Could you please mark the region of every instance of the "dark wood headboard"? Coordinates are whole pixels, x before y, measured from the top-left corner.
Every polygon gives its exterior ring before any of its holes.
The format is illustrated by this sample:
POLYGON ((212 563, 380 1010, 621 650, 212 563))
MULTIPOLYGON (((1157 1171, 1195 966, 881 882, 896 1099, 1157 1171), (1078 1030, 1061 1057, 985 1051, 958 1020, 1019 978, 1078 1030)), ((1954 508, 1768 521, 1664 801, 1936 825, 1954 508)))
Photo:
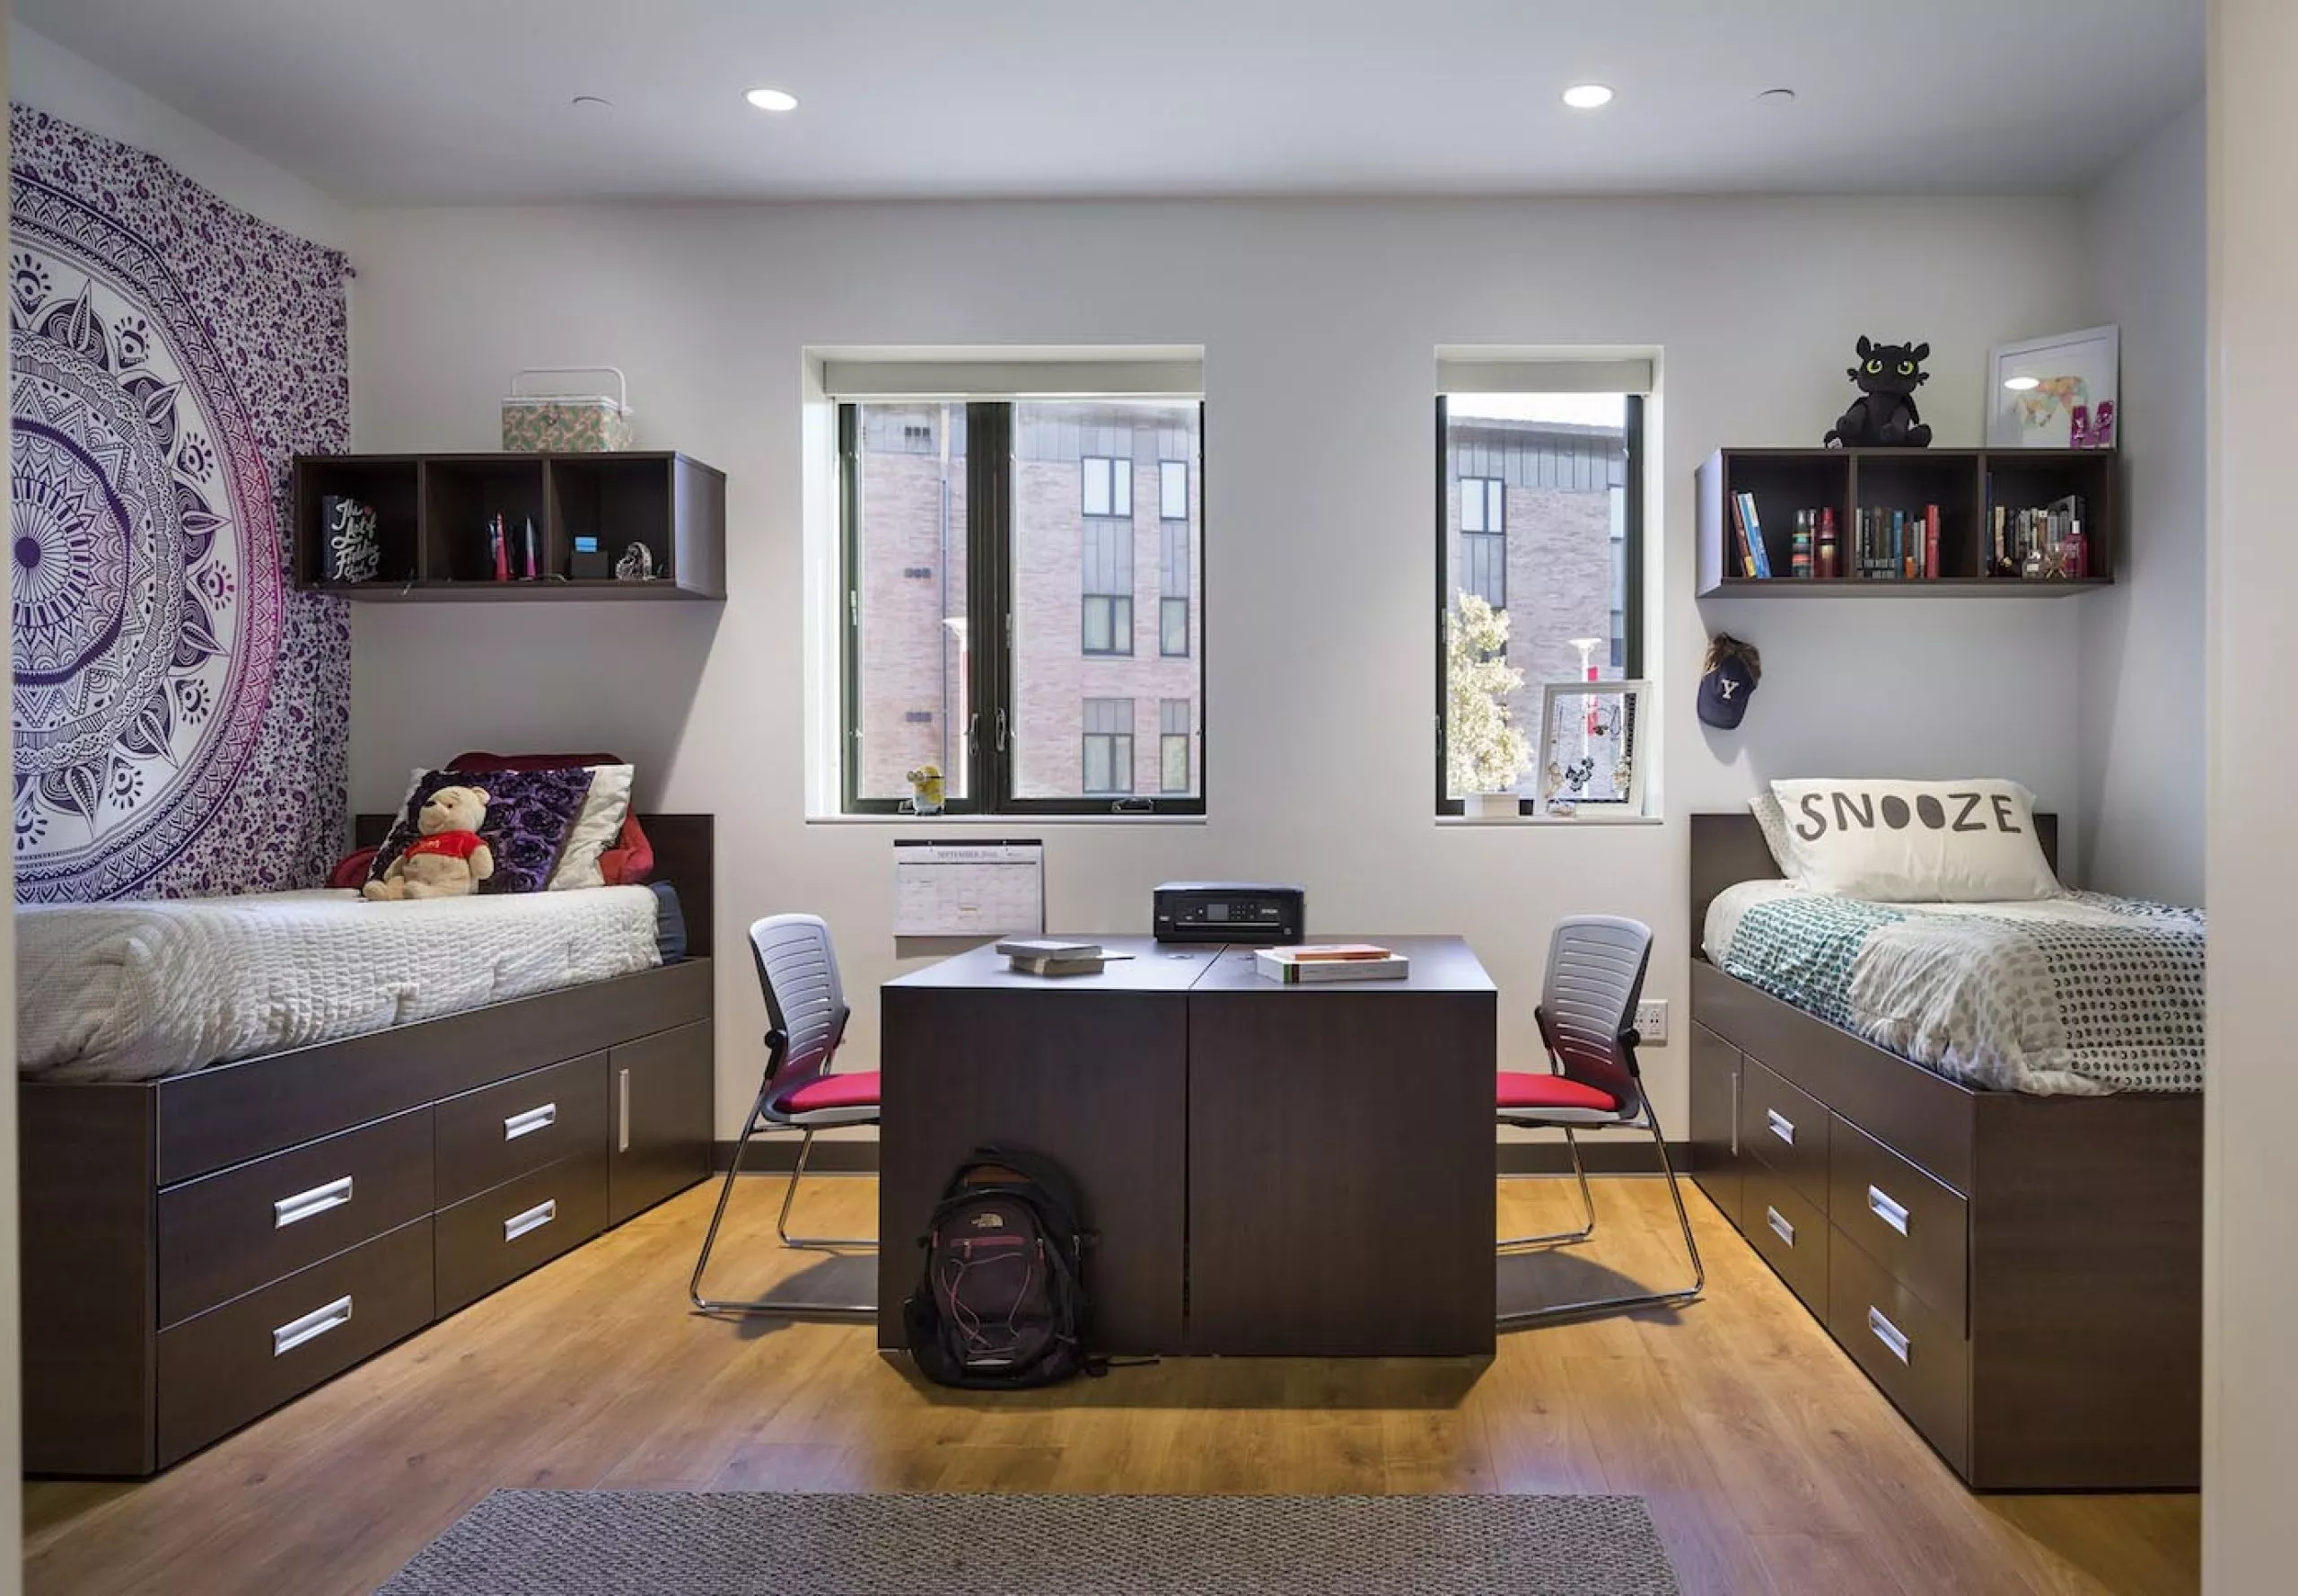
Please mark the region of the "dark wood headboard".
MULTIPOLYGON (((1689 941, 1692 957, 1701 958, 1706 917, 1712 900, 1728 887, 1750 880, 1779 880, 1781 875, 1752 813, 1745 811, 1691 814, 1689 941)), ((2039 840, 2048 861, 2056 871, 2058 858, 2057 816, 2038 811, 2033 816, 2039 840)))
MULTIPOLYGON (((715 899, 715 816, 708 814, 640 813, 637 818, 656 859, 653 879, 669 882, 675 888, 686 925, 689 956, 697 958, 711 956, 714 949, 715 899)), ((355 846, 362 848, 380 845, 395 818, 395 813, 361 813, 355 816, 355 846)))

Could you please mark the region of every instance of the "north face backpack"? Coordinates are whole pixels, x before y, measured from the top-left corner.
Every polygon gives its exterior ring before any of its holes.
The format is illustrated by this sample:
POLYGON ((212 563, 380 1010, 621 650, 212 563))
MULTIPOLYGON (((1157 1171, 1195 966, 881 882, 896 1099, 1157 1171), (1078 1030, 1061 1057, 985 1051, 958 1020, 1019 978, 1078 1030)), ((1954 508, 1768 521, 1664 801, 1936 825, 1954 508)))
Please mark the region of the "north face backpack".
POLYGON ((951 1177, 920 1243, 925 1257, 920 1283, 902 1309, 909 1348, 921 1372, 939 1384, 976 1389, 1020 1389, 1049 1384, 1103 1368, 1085 1351, 1091 1316, 1083 1282, 1083 1255, 1093 1238, 1084 1229, 1075 1186, 1053 1162, 1017 1149, 977 1148, 951 1177))

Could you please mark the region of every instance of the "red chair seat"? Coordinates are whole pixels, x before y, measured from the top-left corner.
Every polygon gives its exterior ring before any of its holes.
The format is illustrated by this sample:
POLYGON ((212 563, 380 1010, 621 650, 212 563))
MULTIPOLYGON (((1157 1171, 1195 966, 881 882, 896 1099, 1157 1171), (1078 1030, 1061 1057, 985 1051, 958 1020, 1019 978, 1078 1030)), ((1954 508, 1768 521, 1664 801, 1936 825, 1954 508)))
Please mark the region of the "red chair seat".
POLYGON ((786 1116, 834 1109, 876 1108, 880 1105, 880 1072, 824 1073, 785 1093, 777 1093, 770 1105, 774 1111, 786 1116))
POLYGON ((1557 1074, 1502 1072, 1497 1076, 1497 1107, 1504 1110, 1529 1110, 1560 1109, 1617 1112, 1620 1105, 1611 1094, 1557 1074))

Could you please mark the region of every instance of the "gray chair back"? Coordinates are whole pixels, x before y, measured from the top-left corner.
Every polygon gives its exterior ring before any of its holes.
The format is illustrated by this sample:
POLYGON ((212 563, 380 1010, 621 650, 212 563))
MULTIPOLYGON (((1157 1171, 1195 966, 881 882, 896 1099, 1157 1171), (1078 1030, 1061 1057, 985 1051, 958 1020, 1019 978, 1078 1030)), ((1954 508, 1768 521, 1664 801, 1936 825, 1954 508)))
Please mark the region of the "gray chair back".
POLYGON ((775 1079, 802 1078, 828 1072, 842 1036, 848 1013, 829 929, 822 917, 803 914, 785 914, 764 917, 752 924, 749 932, 773 1032, 769 1037, 769 1071, 775 1079))
POLYGON ((1640 1102, 1640 1086, 1633 1065, 1618 1040, 1622 1031, 1631 1028, 1648 964, 1653 934, 1649 927, 1630 918, 1600 916, 1575 916, 1561 920, 1553 934, 1539 1012, 1543 1037, 1566 1077, 1605 1092, 1629 1109, 1640 1102))

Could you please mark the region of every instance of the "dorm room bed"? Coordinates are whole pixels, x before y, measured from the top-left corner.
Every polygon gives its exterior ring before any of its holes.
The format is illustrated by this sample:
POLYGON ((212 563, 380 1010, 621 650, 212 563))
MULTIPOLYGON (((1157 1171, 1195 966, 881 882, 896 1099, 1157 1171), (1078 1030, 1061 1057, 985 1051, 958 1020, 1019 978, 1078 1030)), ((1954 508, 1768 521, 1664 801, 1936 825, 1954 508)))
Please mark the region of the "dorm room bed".
MULTIPOLYGON (((342 958, 271 980, 339 979, 340 1003, 306 1004, 280 1035, 311 1025, 332 1039, 185 1070, 187 1052, 281 1024, 265 1007, 235 1026, 228 1005, 202 1004, 153 1028, 161 1040, 139 1050, 133 1029, 84 1039, 118 1080, 24 1079, 19 1084, 25 1466, 27 1472, 134 1477, 150 1474, 707 1175, 714 1125, 712 817, 648 814, 640 818, 684 920, 684 957, 655 964, 655 910, 643 888, 610 888, 581 911, 528 907, 554 924, 590 916, 548 960, 503 946, 487 963, 503 983, 408 982, 406 1013, 373 1005, 342 958), (353 1010, 379 1026, 340 1035, 353 1010)), ((200 958, 249 946, 260 933, 206 918, 191 942, 200 958)), ((487 910, 490 904, 366 906, 391 910, 487 910)), ((377 840, 390 816, 359 816, 360 841, 377 840)), ((185 984, 171 976, 129 988, 164 995, 185 984)))
MULTIPOLYGON (((2202 1101, 2190 1069, 2144 1041, 2103 1055, 2088 1037, 2069 1055, 2063 1030, 2095 1022, 2098 997, 2118 977, 2056 995, 2054 1009, 2077 1018, 1994 1030, 1968 1021, 1980 1001, 1965 993, 1939 1007, 1963 1019, 1890 1030, 1841 1008, 1847 985, 1840 969, 1794 981, 1776 965, 1734 976, 1712 962, 1704 945, 1718 896, 1741 890, 1734 911, 1765 897, 1741 884, 1777 880, 1779 872, 1751 814, 1691 816, 1691 1168, 1701 1188, 1965 1482, 1982 1489, 2191 1488, 2199 1483, 2202 1101), (1942 1074, 1942 1068, 2024 1087, 2007 1091, 1942 1074), (1874 1028, 1901 1051, 1848 1028, 1874 1028)), ((1946 917, 1908 916, 1922 936, 1945 937, 1946 917)), ((2036 815, 2041 843, 2056 863, 2055 820, 2036 815)), ((2170 981, 2181 1024, 2187 995, 2183 978, 2170 981)), ((1980 948, 1999 963, 2016 938, 1980 948)))

